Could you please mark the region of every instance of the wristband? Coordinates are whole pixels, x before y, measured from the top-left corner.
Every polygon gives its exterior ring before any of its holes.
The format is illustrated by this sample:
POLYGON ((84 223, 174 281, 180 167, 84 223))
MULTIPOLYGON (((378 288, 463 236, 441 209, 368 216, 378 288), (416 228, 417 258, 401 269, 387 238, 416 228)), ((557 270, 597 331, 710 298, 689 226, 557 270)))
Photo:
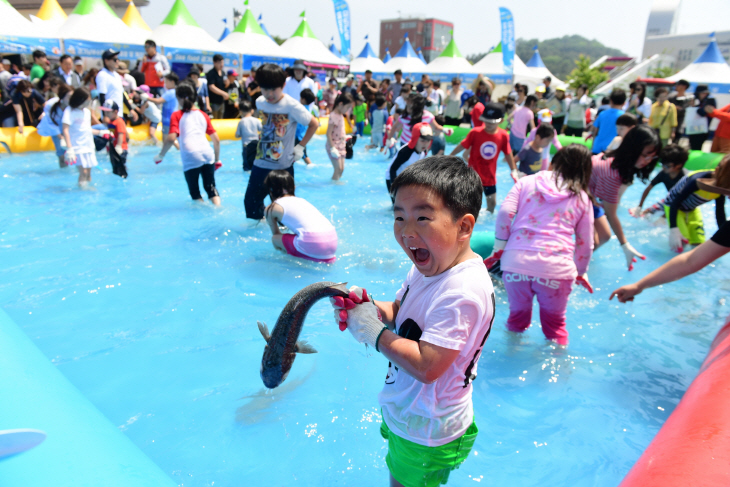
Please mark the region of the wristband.
POLYGON ((379 333, 375 341, 375 350, 380 353, 378 346, 379 340, 384 332, 385 331, 389 328, 385 327, 387 326, 383 326, 383 327, 379 333))

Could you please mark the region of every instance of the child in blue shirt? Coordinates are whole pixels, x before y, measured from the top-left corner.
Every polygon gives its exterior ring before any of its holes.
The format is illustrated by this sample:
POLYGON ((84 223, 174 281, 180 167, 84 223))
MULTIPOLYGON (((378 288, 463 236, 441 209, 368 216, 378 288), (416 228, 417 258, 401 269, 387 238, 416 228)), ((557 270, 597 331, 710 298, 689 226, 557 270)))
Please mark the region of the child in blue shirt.
POLYGON ((622 108, 626 100, 626 94, 624 90, 616 88, 612 92, 609 98, 610 102, 610 108, 603 110, 596 118, 591 129, 591 134, 587 138, 594 137, 592 152, 594 154, 605 152, 609 145, 617 135, 616 126, 616 120, 625 112, 622 108))
MULTIPOLYGON (((316 97, 311 89, 305 88, 300 93, 300 101, 314 117, 319 117, 319 110, 316 104, 316 97)), ((298 143, 304 136, 307 130, 308 126, 300 124, 298 124, 296 132, 295 143, 298 143)), ((311 159, 309 158, 305 148, 303 160, 307 165, 311 164, 311 159)))

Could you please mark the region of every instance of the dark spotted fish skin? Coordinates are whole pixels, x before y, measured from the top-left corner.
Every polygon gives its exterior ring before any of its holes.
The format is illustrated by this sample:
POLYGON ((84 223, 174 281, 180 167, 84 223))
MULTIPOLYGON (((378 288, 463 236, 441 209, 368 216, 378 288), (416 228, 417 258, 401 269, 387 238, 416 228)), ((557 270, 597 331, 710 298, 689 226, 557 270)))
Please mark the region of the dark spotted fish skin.
POLYGON ((281 312, 272 333, 269 338, 267 326, 259 322, 259 328, 262 334, 267 341, 262 358, 260 374, 265 386, 270 389, 276 388, 285 380, 291 368, 297 353, 315 353, 316 351, 304 342, 297 342, 307 314, 313 305, 323 298, 339 296, 344 297, 349 296, 345 283, 338 283, 323 281, 306 286, 292 297, 281 312))

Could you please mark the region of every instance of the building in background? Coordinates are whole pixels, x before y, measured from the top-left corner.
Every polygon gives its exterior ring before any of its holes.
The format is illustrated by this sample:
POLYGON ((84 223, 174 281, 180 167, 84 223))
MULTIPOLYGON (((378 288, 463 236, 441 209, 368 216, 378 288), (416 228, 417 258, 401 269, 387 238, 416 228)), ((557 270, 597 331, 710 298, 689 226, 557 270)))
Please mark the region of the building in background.
MULTIPOLYGON (((9 3, 18 11, 27 18, 31 15, 36 15, 44 0, 9 0, 9 3)), ((126 11, 128 4, 127 0, 107 0, 107 4, 111 7, 120 18, 123 16, 126 11)), ((58 0, 58 2, 66 14, 70 14, 78 3, 78 0, 58 0)), ((135 5, 139 8, 149 5, 149 0, 135 0, 135 5)))
POLYGON ((405 34, 407 33, 414 50, 421 48, 425 59, 427 63, 439 56, 451 40, 453 28, 453 23, 437 19, 407 18, 401 19, 381 20, 379 54, 380 59, 385 58, 386 48, 393 55, 400 49, 403 44, 405 34))

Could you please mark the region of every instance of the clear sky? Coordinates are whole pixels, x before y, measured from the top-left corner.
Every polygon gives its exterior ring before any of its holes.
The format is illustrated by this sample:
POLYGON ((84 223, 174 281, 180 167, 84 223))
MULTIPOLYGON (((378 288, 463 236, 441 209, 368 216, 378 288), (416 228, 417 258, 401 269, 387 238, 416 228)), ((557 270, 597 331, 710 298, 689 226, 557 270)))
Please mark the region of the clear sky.
MULTIPOLYGON (((378 53, 380 20, 403 16, 439 18, 453 23, 456 41, 463 55, 484 52, 499 41, 499 6, 510 8, 515 18, 516 37, 545 39, 577 34, 590 39, 596 39, 605 45, 619 49, 630 55, 640 55, 652 0, 408 0, 348 0, 352 24, 352 50, 357 54, 364 45, 364 36, 368 35, 374 50, 378 53)), ((306 9, 307 19, 316 35, 327 45, 333 35, 339 48, 339 43, 332 0, 250 0, 250 6, 255 15, 263 14, 263 21, 271 35, 287 37, 294 32, 300 20, 298 15, 306 9)), ((680 12, 678 28, 680 33, 708 32, 730 29, 730 0, 684 0, 680 12)), ((231 24, 233 7, 243 11, 243 0, 185 0, 187 6, 198 23, 217 39, 224 28, 222 20, 225 16, 231 24)), ((151 0, 149 5, 141 10, 143 17, 153 30, 164 19, 175 0, 151 0)))

